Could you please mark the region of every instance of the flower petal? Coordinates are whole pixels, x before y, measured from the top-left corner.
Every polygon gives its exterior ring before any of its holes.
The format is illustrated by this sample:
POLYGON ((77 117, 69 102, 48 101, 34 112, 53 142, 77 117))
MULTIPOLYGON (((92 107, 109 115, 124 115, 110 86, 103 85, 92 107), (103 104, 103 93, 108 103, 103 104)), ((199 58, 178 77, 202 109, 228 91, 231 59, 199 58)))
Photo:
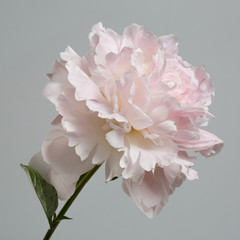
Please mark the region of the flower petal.
POLYGON ((127 135, 127 140, 129 145, 129 149, 126 151, 129 151, 129 155, 130 159, 127 161, 135 163, 138 159, 139 157, 141 167, 147 171, 153 170, 155 168, 156 164, 161 167, 169 165, 170 163, 174 161, 177 154, 178 148, 177 150, 177 145, 172 142, 172 141, 167 140, 163 140, 157 139, 155 143, 148 139, 146 139, 140 134, 136 132, 131 133, 127 135))
POLYGON ((58 197, 61 200, 66 200, 72 195, 75 190, 75 188, 76 182, 69 181, 59 174, 55 174, 53 170, 51 165, 44 161, 41 151, 33 156, 30 162, 29 161, 29 166, 33 168, 38 171, 43 178, 49 183, 53 185, 57 191, 58 197))
POLYGON ((179 149, 185 151, 187 150, 196 151, 200 152, 203 156, 208 157, 214 155, 220 151, 222 149, 223 145, 223 141, 213 134, 206 131, 200 129, 199 132, 199 139, 194 141, 195 140, 190 141, 180 142, 178 142, 179 149))
POLYGON ((102 97, 101 93, 99 89, 95 83, 89 78, 87 74, 82 71, 79 67, 77 67, 69 73, 68 78, 71 84, 76 87, 76 92, 75 96, 78 101, 80 101, 90 99, 101 99, 102 97))
POLYGON ((41 152, 38 152, 32 157, 29 163, 29 166, 38 171, 43 178, 48 182, 49 182, 49 174, 52 168, 50 164, 49 164, 43 160, 43 157, 41 152))
POLYGON ((145 172, 144 179, 140 183, 134 181, 130 179, 123 179, 123 190, 130 196, 131 196, 135 203, 145 214, 148 218, 152 218, 155 214, 157 215, 165 204, 167 203, 169 195, 174 191, 171 186, 168 182, 166 178, 162 169, 157 167, 154 172, 145 172))
POLYGON ((116 151, 112 151, 111 155, 106 161, 105 170, 105 174, 106 182, 110 181, 111 180, 115 177, 120 177, 122 174, 123 168, 120 167, 120 160, 123 154, 122 152, 119 152, 115 150, 116 151))
POLYGON ((166 36, 161 36, 159 39, 160 42, 163 46, 164 50, 171 54, 172 54, 176 55, 178 52, 178 44, 177 37, 174 35, 168 35, 166 36))
POLYGON ((53 169, 56 174, 61 174, 63 177, 72 182, 77 181, 80 176, 91 169, 94 165, 92 163, 92 156, 89 156, 89 158, 83 161, 80 158, 76 153, 74 147, 68 147, 68 139, 64 135, 63 130, 55 130, 50 132, 46 138, 43 143, 42 149, 43 159, 52 166, 53 169))
POLYGON ((59 174, 55 174, 53 170, 50 173, 50 183, 54 186, 57 191, 58 197, 61 200, 66 200, 70 198, 74 192, 75 191, 76 183, 76 182, 69 181, 63 177, 63 176, 59 174))

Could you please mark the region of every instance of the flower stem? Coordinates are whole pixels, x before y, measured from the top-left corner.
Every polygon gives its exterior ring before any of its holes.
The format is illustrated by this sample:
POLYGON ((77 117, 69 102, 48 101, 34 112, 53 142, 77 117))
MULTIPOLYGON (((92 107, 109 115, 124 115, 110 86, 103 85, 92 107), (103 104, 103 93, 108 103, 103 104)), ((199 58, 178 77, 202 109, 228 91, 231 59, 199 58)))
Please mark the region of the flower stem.
POLYGON ((89 171, 81 176, 80 177, 77 183, 75 191, 71 197, 69 198, 60 211, 58 215, 54 218, 52 223, 46 234, 43 239, 44 240, 49 240, 57 227, 59 224, 61 220, 66 219, 65 216, 66 213, 69 208, 78 195, 81 191, 85 185, 90 179, 98 169, 101 165, 97 165, 94 167, 89 171))

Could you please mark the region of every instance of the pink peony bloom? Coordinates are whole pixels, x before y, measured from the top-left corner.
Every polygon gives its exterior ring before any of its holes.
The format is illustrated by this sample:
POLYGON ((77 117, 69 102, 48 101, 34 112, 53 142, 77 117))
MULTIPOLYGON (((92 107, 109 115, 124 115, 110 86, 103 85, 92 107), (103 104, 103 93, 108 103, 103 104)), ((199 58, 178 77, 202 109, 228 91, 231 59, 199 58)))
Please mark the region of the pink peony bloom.
POLYGON ((50 183, 56 187, 60 199, 68 199, 74 191, 75 184, 80 175, 88 171, 95 165, 105 162, 106 182, 116 177, 123 177, 123 190, 131 196, 138 207, 150 218, 159 213, 168 200, 169 196, 186 178, 192 180, 198 178, 197 172, 192 167, 194 158, 187 155, 188 150, 199 152, 204 156, 208 157, 220 151, 224 142, 214 135, 198 128, 206 125, 213 115, 208 112, 208 107, 211 103, 214 93, 214 89, 209 75, 205 72, 203 67, 194 67, 183 60, 178 54, 178 43, 176 37, 172 35, 157 38, 152 33, 144 31, 143 26, 133 24, 124 30, 123 35, 119 35, 110 29, 106 29, 99 23, 94 26, 89 36, 92 53, 80 58, 69 46, 61 56, 62 60, 55 62, 52 73, 48 75, 50 80, 44 90, 44 94, 56 107, 59 114, 52 124, 56 126, 56 130, 51 131, 43 142, 42 153, 37 154, 31 161, 31 165, 40 171, 50 183))

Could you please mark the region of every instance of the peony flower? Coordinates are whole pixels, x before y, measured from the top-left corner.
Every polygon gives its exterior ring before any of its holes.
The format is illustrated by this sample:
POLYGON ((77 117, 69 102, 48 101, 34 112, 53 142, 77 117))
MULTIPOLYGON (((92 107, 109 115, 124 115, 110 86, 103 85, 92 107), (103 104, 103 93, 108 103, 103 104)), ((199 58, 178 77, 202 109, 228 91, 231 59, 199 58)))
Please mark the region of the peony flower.
POLYGON ((79 176, 105 161, 106 182, 116 177, 122 177, 123 181, 122 185, 124 192, 130 196, 141 210, 150 218, 159 213, 163 206, 167 203, 169 195, 186 179, 192 180, 198 178, 198 174, 192 168, 195 157, 189 156, 187 152, 192 151, 199 152, 206 157, 212 156, 221 150, 224 142, 212 134, 199 128, 207 125, 209 120, 213 118, 208 109, 214 94, 214 89, 210 78, 202 66, 194 67, 178 56, 178 42, 174 35, 164 36, 159 38, 144 30, 143 26, 132 24, 124 30, 123 35, 119 35, 110 29, 105 29, 100 22, 94 26, 89 36, 91 49, 91 53, 81 58, 70 46, 61 55, 62 60, 55 62, 52 73, 48 75, 50 81, 44 89, 44 94, 55 106, 59 114, 52 123, 57 128, 48 134, 43 143, 42 150, 31 160, 31 165, 42 173, 46 180, 56 187, 59 198, 65 200, 69 198, 73 192, 79 176))

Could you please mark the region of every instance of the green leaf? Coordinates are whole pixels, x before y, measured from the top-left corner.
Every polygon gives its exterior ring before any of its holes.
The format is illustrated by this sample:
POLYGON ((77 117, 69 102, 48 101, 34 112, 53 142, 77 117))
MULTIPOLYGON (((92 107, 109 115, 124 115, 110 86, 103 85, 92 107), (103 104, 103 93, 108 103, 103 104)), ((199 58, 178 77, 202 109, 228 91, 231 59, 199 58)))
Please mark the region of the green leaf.
POLYGON ((48 221, 51 227, 52 221, 52 219, 58 206, 58 196, 55 188, 51 184, 47 183, 39 173, 34 169, 28 166, 21 164, 20 166, 24 169, 28 177, 32 184, 39 199, 47 217, 48 221))

